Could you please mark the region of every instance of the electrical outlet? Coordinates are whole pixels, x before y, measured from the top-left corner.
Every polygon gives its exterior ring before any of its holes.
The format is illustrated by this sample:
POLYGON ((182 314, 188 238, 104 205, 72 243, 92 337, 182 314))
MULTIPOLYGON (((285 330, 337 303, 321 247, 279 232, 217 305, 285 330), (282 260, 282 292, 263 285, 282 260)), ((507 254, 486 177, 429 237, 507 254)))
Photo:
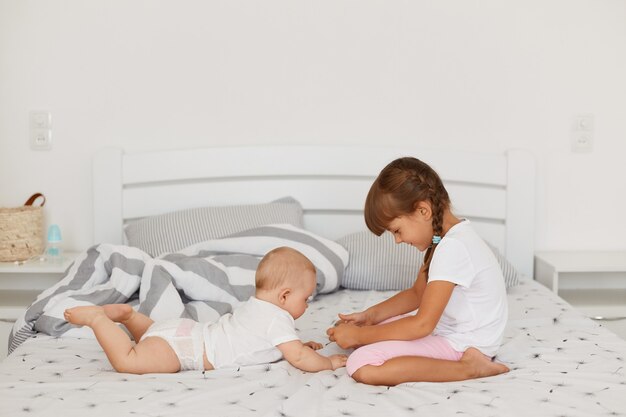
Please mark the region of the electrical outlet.
POLYGON ((31 111, 29 115, 29 127, 30 135, 29 140, 31 149, 36 150, 50 150, 52 147, 52 120, 51 113, 46 111, 31 111))
POLYGON ((578 131, 572 132, 571 139, 571 147, 573 152, 582 153, 587 153, 593 151, 593 136, 592 132, 578 131))
POLYGON ((588 153, 593 150, 594 128, 594 118, 593 114, 580 114, 573 117, 570 136, 571 140, 571 148, 573 152, 580 153, 588 153))
POLYGON ((52 138, 51 129, 31 129, 30 144, 31 149, 36 150, 50 150, 52 147, 52 138))

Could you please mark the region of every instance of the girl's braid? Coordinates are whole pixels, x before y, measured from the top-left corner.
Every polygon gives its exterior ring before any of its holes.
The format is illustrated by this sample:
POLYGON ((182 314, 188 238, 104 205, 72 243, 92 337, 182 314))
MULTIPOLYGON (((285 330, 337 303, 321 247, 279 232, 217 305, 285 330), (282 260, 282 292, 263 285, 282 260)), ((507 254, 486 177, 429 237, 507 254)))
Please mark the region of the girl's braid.
MULTIPOLYGON (((432 224, 434 235, 438 236, 442 236, 443 230, 443 220, 444 208, 442 204, 442 199, 446 199, 445 198, 437 187, 429 184, 429 199, 431 203, 432 213, 432 224)), ((427 250, 424 260, 424 268, 426 275, 426 280, 428 280, 428 274, 430 265, 437 243, 433 243, 427 250)))

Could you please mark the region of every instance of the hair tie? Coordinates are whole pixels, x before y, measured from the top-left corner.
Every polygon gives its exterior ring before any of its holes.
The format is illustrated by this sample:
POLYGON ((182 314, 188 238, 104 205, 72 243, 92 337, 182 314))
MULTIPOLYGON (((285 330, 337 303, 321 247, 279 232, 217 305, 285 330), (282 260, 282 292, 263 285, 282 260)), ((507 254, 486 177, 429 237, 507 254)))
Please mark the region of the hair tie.
POLYGON ((432 239, 432 243, 435 244, 441 243, 440 242, 442 238, 438 235, 434 235, 432 239))

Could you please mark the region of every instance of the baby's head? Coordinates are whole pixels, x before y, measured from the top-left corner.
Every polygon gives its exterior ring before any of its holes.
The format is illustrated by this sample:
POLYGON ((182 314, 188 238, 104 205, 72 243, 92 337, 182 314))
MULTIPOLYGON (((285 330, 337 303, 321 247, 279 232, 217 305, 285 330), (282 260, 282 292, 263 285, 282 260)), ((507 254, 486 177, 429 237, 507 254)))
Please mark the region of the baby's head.
POLYGON ((308 258, 296 250, 288 247, 279 247, 266 254, 258 265, 255 278, 256 290, 256 298, 270 302, 289 312, 295 320, 306 311, 308 300, 314 292, 316 285, 316 274, 315 267, 308 258))

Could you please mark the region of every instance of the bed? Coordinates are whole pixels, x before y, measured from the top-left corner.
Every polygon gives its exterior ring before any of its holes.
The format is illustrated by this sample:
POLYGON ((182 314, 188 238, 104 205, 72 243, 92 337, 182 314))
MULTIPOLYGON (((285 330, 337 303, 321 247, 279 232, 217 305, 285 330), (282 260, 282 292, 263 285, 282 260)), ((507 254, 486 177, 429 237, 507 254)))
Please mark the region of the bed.
POLYGON ((498 359, 510 365, 510 373, 488 378, 450 383, 410 383, 392 387, 373 387, 354 382, 343 369, 304 374, 283 361, 265 365, 205 372, 186 372, 168 375, 132 375, 115 373, 93 338, 57 337, 37 333, 15 344, 13 352, 0 365, 0 416, 98 415, 135 416, 200 415, 237 416, 306 416, 453 415, 532 415, 549 416, 626 415, 625 341, 579 313, 559 297, 532 280, 533 245, 534 169, 532 157, 525 151, 512 150, 502 154, 484 154, 429 151, 414 148, 301 146, 297 147, 234 147, 131 153, 118 149, 104 149, 94 157, 94 241, 120 245, 131 243, 152 244, 141 232, 127 233, 144 220, 158 218, 165 213, 195 207, 277 203, 292 207, 288 196, 298 203, 301 228, 348 247, 350 258, 342 288, 332 288, 317 296, 297 325, 303 340, 317 340, 326 343, 323 354, 343 351, 325 339, 325 330, 336 320, 336 313, 363 309, 392 295, 394 283, 365 279, 363 275, 376 268, 376 277, 390 265, 372 264, 371 253, 385 254, 389 246, 371 248, 383 240, 368 240, 365 249, 346 237, 363 234, 362 205, 368 188, 378 171, 395 156, 414 155, 430 163, 444 179, 457 215, 470 219, 476 229, 518 275, 508 284, 509 320, 498 359), (356 269, 358 262, 365 262, 363 269, 356 269))

